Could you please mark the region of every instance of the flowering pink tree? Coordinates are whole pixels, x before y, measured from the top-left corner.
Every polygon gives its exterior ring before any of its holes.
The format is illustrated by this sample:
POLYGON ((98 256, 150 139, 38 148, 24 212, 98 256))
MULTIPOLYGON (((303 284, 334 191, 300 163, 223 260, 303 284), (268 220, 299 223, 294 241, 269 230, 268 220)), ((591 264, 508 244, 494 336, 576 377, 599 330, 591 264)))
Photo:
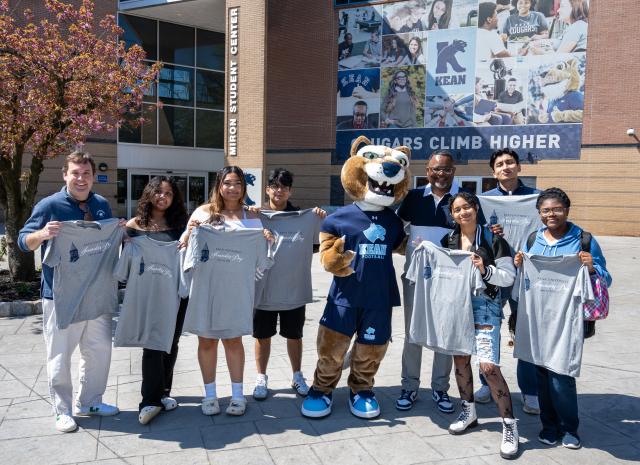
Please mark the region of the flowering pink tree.
POLYGON ((95 19, 93 0, 76 1, 76 6, 57 0, 43 0, 50 17, 36 22, 30 11, 24 11, 25 21, 19 21, 10 15, 8 0, 0 0, 0 205, 5 210, 7 251, 12 280, 29 280, 35 275, 33 255, 22 253, 17 246, 18 231, 31 213, 44 160, 68 152, 91 133, 115 130, 126 114, 140 108, 144 92, 157 77, 159 65, 149 66, 143 62, 144 52, 138 45, 125 50, 125 44, 117 38, 121 32, 112 16, 95 19))

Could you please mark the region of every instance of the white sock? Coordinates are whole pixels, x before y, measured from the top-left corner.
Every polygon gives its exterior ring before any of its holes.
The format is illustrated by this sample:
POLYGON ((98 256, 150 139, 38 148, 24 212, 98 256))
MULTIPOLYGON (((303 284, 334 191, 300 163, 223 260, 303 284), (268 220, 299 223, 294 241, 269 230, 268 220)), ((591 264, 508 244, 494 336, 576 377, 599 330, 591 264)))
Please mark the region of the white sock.
POLYGON ((205 397, 212 398, 217 398, 216 389, 216 385, 215 380, 214 382, 206 384, 204 384, 205 392, 205 397))
POLYGON ((243 393, 243 384, 242 382, 238 383, 231 382, 232 390, 232 398, 235 399, 240 399, 244 398, 243 393))
POLYGON ((256 379, 258 381, 265 381, 265 383, 267 379, 267 375, 266 374, 258 373, 256 379))

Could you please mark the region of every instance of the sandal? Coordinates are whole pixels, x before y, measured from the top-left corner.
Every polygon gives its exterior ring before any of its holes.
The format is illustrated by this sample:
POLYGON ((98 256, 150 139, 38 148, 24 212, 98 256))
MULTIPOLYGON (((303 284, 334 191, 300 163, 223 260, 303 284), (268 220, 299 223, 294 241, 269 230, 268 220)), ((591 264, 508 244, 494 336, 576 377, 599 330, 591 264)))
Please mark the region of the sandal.
POLYGON ((239 416, 244 415, 246 408, 247 402, 245 398, 234 399, 232 398, 229 405, 226 410, 226 414, 234 416, 239 416))

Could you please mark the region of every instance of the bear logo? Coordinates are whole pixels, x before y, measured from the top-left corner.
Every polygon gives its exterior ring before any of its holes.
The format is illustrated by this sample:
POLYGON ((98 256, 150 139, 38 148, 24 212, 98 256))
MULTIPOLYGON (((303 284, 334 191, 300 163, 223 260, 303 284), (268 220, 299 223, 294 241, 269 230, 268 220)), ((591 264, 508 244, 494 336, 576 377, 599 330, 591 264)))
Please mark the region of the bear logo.
POLYGON ((456 54, 460 52, 465 52, 467 44, 465 41, 457 39, 451 43, 447 42, 437 42, 437 61, 436 74, 448 73, 448 64, 456 72, 461 73, 466 71, 465 67, 461 66, 456 57, 456 54))
POLYGON ((371 223, 369 227, 362 232, 365 236, 371 243, 375 243, 376 240, 384 241, 386 232, 385 228, 377 224, 371 223))
POLYGON ((375 340, 375 329, 371 327, 369 327, 365 330, 365 334, 363 335, 364 339, 369 340, 375 340))

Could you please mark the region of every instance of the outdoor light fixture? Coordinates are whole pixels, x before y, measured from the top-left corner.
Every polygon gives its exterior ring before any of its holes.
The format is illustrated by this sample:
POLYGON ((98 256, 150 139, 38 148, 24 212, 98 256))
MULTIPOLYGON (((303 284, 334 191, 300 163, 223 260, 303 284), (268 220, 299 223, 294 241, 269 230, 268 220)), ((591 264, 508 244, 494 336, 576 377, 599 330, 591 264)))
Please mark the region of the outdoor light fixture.
POLYGON ((99 163, 98 168, 99 171, 104 172, 108 170, 108 165, 106 163, 102 162, 103 163, 99 163))
POLYGON ((628 136, 633 137, 637 134, 636 133, 635 128, 628 128, 626 132, 628 136))

